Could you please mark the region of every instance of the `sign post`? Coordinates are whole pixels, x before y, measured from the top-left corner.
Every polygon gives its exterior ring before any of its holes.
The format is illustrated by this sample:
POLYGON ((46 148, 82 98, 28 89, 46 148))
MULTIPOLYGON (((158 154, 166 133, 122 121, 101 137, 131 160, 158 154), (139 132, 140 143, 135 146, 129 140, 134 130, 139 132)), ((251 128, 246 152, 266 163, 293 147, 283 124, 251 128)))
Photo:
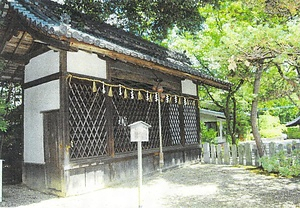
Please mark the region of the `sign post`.
POLYGON ((142 208, 142 190, 141 192, 142 186, 142 142, 144 141, 148 142, 149 140, 149 131, 148 129, 152 126, 142 121, 138 121, 127 126, 131 127, 130 128, 131 142, 137 142, 138 154, 138 200, 139 208, 142 208))

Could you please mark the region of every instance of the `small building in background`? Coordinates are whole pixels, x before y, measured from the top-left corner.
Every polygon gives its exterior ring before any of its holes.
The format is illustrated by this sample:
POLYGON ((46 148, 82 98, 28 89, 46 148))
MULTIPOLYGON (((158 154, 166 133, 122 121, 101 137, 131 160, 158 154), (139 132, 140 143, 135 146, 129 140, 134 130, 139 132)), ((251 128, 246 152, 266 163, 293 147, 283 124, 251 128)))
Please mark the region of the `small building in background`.
POLYGON ((213 129, 218 132, 216 139, 215 137, 215 142, 219 144, 225 143, 226 142, 226 138, 223 134, 223 122, 227 121, 226 120, 224 113, 221 112, 204 109, 200 109, 200 122, 204 122, 205 124, 208 129, 213 129))

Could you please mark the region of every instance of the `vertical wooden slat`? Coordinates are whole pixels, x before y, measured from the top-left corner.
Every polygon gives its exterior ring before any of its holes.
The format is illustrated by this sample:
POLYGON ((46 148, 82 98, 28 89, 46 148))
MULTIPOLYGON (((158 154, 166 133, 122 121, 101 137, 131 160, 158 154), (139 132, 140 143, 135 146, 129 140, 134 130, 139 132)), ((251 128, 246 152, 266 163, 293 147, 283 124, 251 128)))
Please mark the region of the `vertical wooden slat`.
MULTIPOLYGON (((114 141, 115 143, 114 134, 114 126, 113 117, 114 119, 113 112, 113 102, 111 97, 107 96, 108 93, 106 93, 107 98, 106 99, 106 108, 107 106, 106 115, 107 122, 108 136, 108 151, 110 156, 113 157, 115 156, 114 141)), ((111 73, 112 75, 111 69, 112 71, 111 65, 111 61, 109 60, 106 61, 107 73, 107 78, 111 83, 111 73)))
MULTIPOLYGON (((24 133, 25 129, 24 128, 25 118, 24 114, 25 114, 24 108, 25 110, 24 105, 25 91, 24 87, 25 81, 25 70, 21 70, 23 71, 22 78, 22 101, 21 106, 23 110, 23 114, 21 122, 22 122, 22 140, 20 141, 23 141, 23 148, 22 146, 23 150, 23 160, 24 158, 25 153, 24 150, 25 152, 24 143, 24 133)), ((26 173, 25 166, 23 162, 22 169, 22 173, 26 173)), ((25 174, 22 174, 22 180, 23 182, 26 181, 25 174)))
POLYGON ((184 115, 183 110, 184 112, 183 105, 179 105, 179 114, 180 128, 181 144, 181 145, 185 146, 185 126, 184 119, 184 115))
POLYGON ((69 149, 70 145, 68 114, 68 88, 66 80, 67 72, 67 51, 60 51, 59 54, 59 70, 60 74, 59 78, 60 84, 60 108, 59 113, 61 124, 61 128, 59 128, 59 132, 58 134, 60 138, 59 141, 59 158, 60 158, 59 162, 61 165, 59 166, 61 170, 62 173, 61 178, 62 184, 66 184, 62 186, 62 193, 66 193, 65 187, 67 187, 68 180, 68 176, 64 174, 64 167, 68 166, 69 164, 69 149))

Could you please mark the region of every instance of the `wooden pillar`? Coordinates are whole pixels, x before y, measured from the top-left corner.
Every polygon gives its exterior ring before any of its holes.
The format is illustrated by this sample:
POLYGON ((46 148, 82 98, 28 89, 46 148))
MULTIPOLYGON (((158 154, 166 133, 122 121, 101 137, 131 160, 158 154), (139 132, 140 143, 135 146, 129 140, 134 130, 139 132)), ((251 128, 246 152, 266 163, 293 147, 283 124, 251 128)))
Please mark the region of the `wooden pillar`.
POLYGON ((180 105, 179 103, 179 114, 180 128, 181 144, 181 145, 185 146, 185 131, 184 116, 184 106, 182 102, 180 105))
MULTIPOLYGON (((108 141, 107 139, 108 145, 108 154, 112 157, 116 156, 115 155, 114 144, 114 132, 113 113, 113 98, 108 96, 108 93, 106 93, 106 113, 107 125, 108 141)), ((110 83, 111 81, 111 73, 112 75, 111 69, 112 71, 111 64, 111 60, 108 60, 106 61, 107 65, 107 79, 110 83)))
POLYGON ((200 134, 201 136, 200 131, 201 133, 200 124, 200 105, 198 95, 197 97, 197 101, 195 101, 196 108, 196 112, 197 126, 197 136, 199 144, 199 155, 201 155, 201 141, 200 134))
POLYGON ((61 139, 59 147, 61 147, 59 150, 59 158, 58 162, 63 164, 59 166, 61 170, 62 174, 62 179, 61 177, 62 183, 62 192, 64 195, 67 191, 66 189, 68 184, 69 178, 68 172, 64 172, 64 167, 68 167, 70 163, 70 145, 69 122, 69 114, 68 110, 69 105, 68 96, 68 85, 66 79, 68 73, 67 70, 67 51, 60 51, 59 54, 59 70, 60 92, 60 108, 59 112, 61 124, 61 139))
POLYGON ((201 133, 200 124, 200 104, 198 96, 197 97, 197 101, 195 101, 196 109, 196 113, 197 125, 198 123, 197 128, 197 136, 199 139, 199 144, 201 144, 200 131, 201 133))

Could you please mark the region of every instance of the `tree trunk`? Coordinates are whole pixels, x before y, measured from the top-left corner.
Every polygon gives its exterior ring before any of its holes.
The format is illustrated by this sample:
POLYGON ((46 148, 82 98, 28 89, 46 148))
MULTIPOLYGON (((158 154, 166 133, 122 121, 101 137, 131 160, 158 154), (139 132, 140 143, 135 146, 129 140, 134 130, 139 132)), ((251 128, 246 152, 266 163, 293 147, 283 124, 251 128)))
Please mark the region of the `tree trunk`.
POLYGON ((263 145, 258 128, 257 121, 258 103, 258 96, 260 88, 260 83, 263 71, 263 66, 261 65, 260 64, 255 74, 255 78, 254 82, 253 91, 254 98, 253 98, 251 110, 251 121, 252 131, 257 147, 259 156, 261 157, 264 156, 264 150, 263 145))
POLYGON ((233 134, 232 135, 232 144, 236 145, 236 125, 237 121, 236 123, 237 115, 236 116, 237 108, 237 104, 236 100, 234 96, 232 96, 233 108, 233 115, 232 120, 233 118, 232 130, 233 134))
POLYGON ((227 97, 226 98, 226 105, 224 111, 224 113, 226 120, 227 133, 229 134, 232 140, 232 144, 236 144, 236 136, 235 138, 236 132, 236 111, 236 104, 234 99, 232 99, 233 95, 232 93, 228 93, 227 97), (231 99, 232 101, 233 108, 230 108, 230 103, 231 99), (231 114, 232 111, 232 116, 231 114))

